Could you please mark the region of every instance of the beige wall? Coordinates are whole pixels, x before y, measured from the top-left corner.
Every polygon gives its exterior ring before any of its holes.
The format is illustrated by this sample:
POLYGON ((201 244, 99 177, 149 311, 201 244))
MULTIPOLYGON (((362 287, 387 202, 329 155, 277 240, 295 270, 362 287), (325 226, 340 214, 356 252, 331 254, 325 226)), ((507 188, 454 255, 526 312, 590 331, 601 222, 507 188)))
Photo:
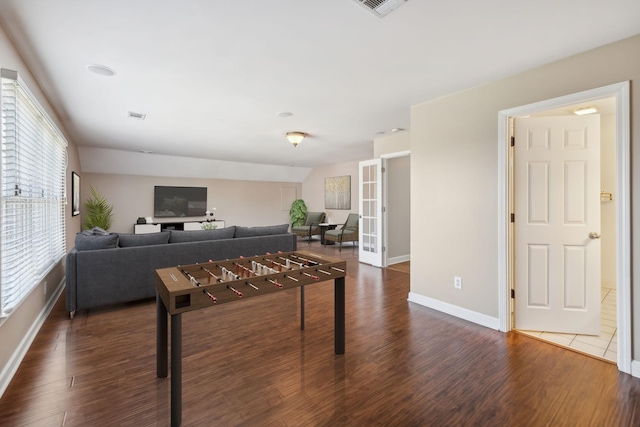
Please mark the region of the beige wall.
POLYGON ((338 224, 344 223, 349 213, 358 213, 359 166, 359 162, 348 162, 322 167, 314 168, 302 184, 302 198, 304 199, 309 211, 316 212, 325 212, 327 215, 327 221, 338 224), (351 175, 351 210, 341 210, 325 209, 324 200, 324 190, 325 178, 341 176, 351 175))
MULTIPOLYGON (((411 163, 412 239, 411 250, 412 258, 419 261, 420 268, 411 275, 411 292, 495 318, 498 312, 498 112, 507 109, 624 81, 631 80, 631 133, 632 170, 640 167, 640 122, 639 118, 640 80, 640 36, 631 38, 541 67, 519 75, 413 107, 411 111, 411 163), (464 280, 463 291, 453 289, 453 276, 462 276, 464 280)), ((632 313, 640 313, 640 270, 634 268, 632 282, 632 313)), ((633 317, 633 337, 634 359, 640 358, 640 315, 633 317)), ((637 195, 633 196, 632 219, 640 206, 640 174, 632 174, 632 187, 637 195)), ((632 246, 640 244, 640 227, 633 227, 632 246)), ((632 263, 639 266, 640 251, 633 251, 632 263)))
MULTIPOLYGON (((43 321, 47 307, 51 304, 64 277, 64 258, 46 276, 42 281, 32 292, 14 311, 8 318, 0 320, 0 393, 7 383, 27 349, 37 330, 39 322, 43 321)), ((8 69, 16 70, 49 115, 57 124, 60 129, 64 134, 64 131, 43 94, 1 27, 0 30, 0 67, 8 69)), ((70 178, 71 170, 78 170, 78 159, 76 147, 67 135, 69 145, 68 152, 67 193, 71 194, 71 183, 70 178)), ((73 242, 73 237, 79 226, 79 221, 70 218, 70 205, 68 205, 65 214, 66 220, 67 242, 73 242)), ((67 243, 67 250, 74 245, 67 243)))
MULTIPOLYGON (((112 204, 114 216, 110 232, 132 233, 137 217, 153 216, 153 197, 155 185, 207 187, 208 208, 216 207, 216 219, 225 220, 226 225, 238 225, 247 226, 270 225, 289 223, 289 213, 290 203, 281 204, 282 188, 293 188, 296 194, 301 194, 301 183, 262 182, 210 179, 200 179, 103 174, 94 174, 86 173, 81 175, 81 196, 82 204, 90 195, 89 186, 92 186, 112 204)), ((198 217, 183 219, 189 221, 204 220, 198 217)), ((175 219, 163 218, 158 222, 170 222, 175 219)), ((84 206, 80 212, 84 215, 84 206)))

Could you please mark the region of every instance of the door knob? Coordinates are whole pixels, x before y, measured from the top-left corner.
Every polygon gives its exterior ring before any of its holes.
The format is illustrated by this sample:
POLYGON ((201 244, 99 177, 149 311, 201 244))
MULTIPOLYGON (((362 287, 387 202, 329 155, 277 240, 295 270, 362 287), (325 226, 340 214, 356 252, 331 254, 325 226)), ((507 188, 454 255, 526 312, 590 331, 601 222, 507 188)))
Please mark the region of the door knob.
POLYGON ((589 234, 589 238, 592 239, 598 239, 602 236, 599 233, 595 232, 590 232, 589 234))

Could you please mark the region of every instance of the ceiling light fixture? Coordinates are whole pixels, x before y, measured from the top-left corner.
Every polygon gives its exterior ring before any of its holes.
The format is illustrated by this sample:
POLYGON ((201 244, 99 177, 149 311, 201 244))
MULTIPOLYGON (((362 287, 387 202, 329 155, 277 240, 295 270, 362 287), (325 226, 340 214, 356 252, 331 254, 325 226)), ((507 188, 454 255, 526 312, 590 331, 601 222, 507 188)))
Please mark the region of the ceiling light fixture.
POLYGON ((290 132, 286 133, 286 137, 293 146, 295 147, 308 135, 305 133, 295 131, 297 132, 290 132))
POLYGON ((584 107, 573 110, 574 114, 579 115, 583 115, 595 113, 598 111, 597 107, 593 106, 588 106, 590 107, 584 107))
POLYGON ((116 73, 115 71, 103 65, 96 64, 92 64, 87 66, 87 69, 92 72, 99 75, 110 77, 110 76, 114 76, 116 73))

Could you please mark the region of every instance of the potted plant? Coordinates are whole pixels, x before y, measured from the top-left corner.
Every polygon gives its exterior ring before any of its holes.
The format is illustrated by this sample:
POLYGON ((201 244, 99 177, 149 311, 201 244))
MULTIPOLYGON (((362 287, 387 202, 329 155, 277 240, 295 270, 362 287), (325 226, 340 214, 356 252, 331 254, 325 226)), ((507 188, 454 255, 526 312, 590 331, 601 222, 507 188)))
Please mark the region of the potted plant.
POLYGON ((306 219, 307 213, 307 208, 305 203, 303 199, 298 199, 293 201, 291 206, 290 213, 290 218, 292 227, 303 225, 306 219))
POLYGON ((108 202, 105 197, 101 195, 90 185, 91 197, 85 203, 86 214, 84 224, 84 228, 88 230, 96 227, 100 227, 106 231, 110 228, 111 224, 113 207, 108 202))

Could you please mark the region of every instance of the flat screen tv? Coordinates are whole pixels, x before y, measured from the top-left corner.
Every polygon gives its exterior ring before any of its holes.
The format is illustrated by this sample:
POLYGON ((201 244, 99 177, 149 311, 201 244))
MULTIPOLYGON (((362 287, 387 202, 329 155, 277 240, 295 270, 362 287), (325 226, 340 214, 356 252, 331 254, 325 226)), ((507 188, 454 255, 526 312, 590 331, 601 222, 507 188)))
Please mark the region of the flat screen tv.
POLYGON ((190 217, 205 216, 207 201, 207 187, 182 187, 160 186, 154 186, 154 217, 190 217))

